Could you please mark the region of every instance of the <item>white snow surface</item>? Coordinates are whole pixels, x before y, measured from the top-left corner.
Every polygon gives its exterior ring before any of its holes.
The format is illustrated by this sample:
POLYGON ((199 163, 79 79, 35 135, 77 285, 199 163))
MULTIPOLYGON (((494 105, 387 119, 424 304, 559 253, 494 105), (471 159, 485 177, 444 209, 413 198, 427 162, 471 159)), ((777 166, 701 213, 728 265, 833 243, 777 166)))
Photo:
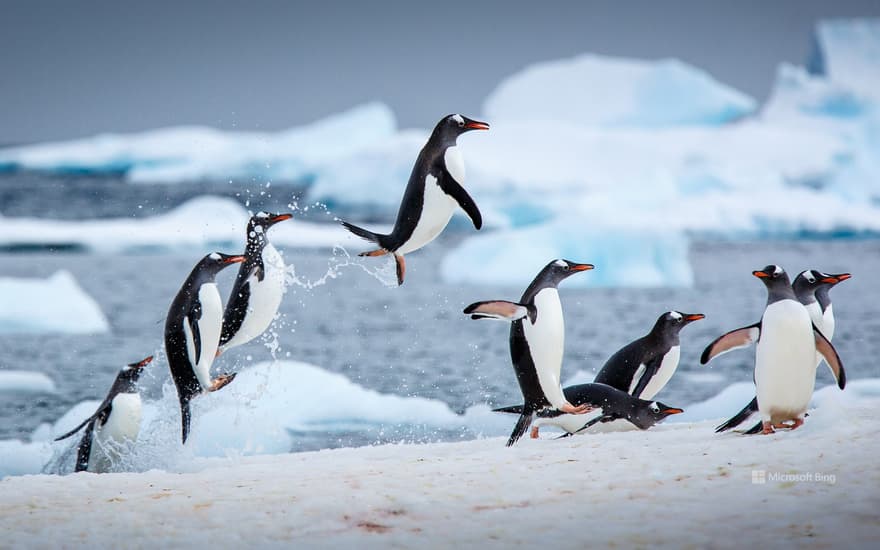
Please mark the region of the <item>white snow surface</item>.
MULTIPOLYGON (((662 424, 644 432, 596 433, 556 441, 550 432, 539 440, 525 439, 512 448, 505 448, 503 436, 457 443, 403 444, 280 455, 192 460, 178 473, 155 470, 137 473, 18 476, 0 480, 0 528, 8 547, 84 547, 128 545, 151 548, 172 546, 339 547, 511 548, 608 546, 697 547, 873 547, 880 534, 876 489, 880 484, 875 458, 880 449, 875 410, 880 403, 880 380, 855 380, 844 393, 830 387, 816 393, 817 406, 801 429, 764 436, 712 433, 715 421, 662 424)), ((0 441, 0 452, 20 460, 34 451, 27 444, 0 441)))
POLYGON ((530 66, 502 81, 485 101, 484 112, 491 121, 556 121, 588 126, 628 126, 651 127, 686 125, 717 125, 748 115, 756 108, 755 100, 741 92, 714 80, 707 72, 675 59, 650 61, 585 54, 574 58, 544 62, 530 66))
POLYGON ((0 333, 60 333, 83 334, 107 332, 110 328, 109 322, 96 301, 83 289, 69 272, 61 270, 45 279, 0 277, 0 333))
MULTIPOLYGON (((215 247, 243 248, 246 240, 246 226, 251 214, 234 199, 214 196, 202 196, 190 200, 168 213, 149 217, 78 221, 29 218, 0 218, 0 245, 7 247, 38 246, 72 246, 103 253, 121 253, 141 251, 187 249, 204 249, 215 247)), ((293 219, 282 222, 272 227, 269 233, 269 240, 279 246, 311 248, 357 245, 364 243, 343 228, 328 215, 328 223, 316 223, 293 219)))
POLYGON ((0 369, 0 394, 5 393, 14 393, 18 394, 27 393, 56 393, 57 389, 54 383, 48 376, 43 373, 30 371, 14 370, 6 370, 0 369))

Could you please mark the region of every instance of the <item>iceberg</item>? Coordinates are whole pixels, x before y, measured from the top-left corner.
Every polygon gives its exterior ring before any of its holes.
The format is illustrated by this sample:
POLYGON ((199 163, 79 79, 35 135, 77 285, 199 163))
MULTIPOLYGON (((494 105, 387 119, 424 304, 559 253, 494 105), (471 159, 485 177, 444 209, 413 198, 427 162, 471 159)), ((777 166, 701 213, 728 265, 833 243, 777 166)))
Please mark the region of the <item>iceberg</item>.
POLYGON ((73 275, 66 271, 62 270, 45 279, 27 279, 4 277, 0 278, 0 301, 4 305, 0 310, 0 333, 48 333, 55 332, 76 334, 106 333, 110 328, 108 321, 97 302, 79 286, 73 275))
POLYGON ((704 125, 713 126, 739 119, 752 113, 757 105, 754 99, 739 91, 716 81, 706 72, 675 59, 649 61, 585 54, 574 58, 546 62, 533 65, 503 80, 484 102, 484 113, 491 122, 530 121, 555 121, 587 126, 614 127, 664 127, 686 125, 704 125))
POLYGON ((876 98, 880 98, 880 35, 880 18, 863 18, 859 19, 835 19, 819 21, 814 36, 814 48, 809 65, 812 73, 821 75, 834 82, 842 84, 859 93, 876 98))
POLYGON ((43 373, 30 371, 10 370, 0 370, 0 393, 56 393, 57 389, 54 383, 48 376, 43 373))
MULTIPOLYGON (((234 199, 210 196, 202 196, 190 200, 168 213, 149 217, 77 221, 22 218, 0 218, 0 249, 12 250, 42 248, 58 248, 77 249, 103 253, 125 253, 161 250, 206 250, 210 248, 226 248, 236 250, 244 246, 246 224, 251 214, 234 199)), ((335 223, 318 223, 292 219, 273 227, 269 240, 280 246, 312 248, 359 244, 360 240, 335 223)))
POLYGON ((305 181, 321 167, 395 133, 396 121, 390 109, 382 103, 370 103, 307 125, 278 132, 237 132, 190 126, 158 129, 135 134, 107 134, 64 142, 38 144, 0 150, 0 170, 34 170, 61 173, 123 174, 132 182, 174 182, 256 177, 272 180, 305 181))

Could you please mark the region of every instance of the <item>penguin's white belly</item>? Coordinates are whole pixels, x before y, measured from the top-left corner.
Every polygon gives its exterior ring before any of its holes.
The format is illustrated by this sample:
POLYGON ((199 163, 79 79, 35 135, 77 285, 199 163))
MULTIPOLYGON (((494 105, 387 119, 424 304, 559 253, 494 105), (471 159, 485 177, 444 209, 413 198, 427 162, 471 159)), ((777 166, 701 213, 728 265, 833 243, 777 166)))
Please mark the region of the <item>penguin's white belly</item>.
POLYGON ((768 306, 763 317, 760 339, 757 345, 755 379, 759 410, 763 420, 779 422, 803 417, 812 396, 815 382, 815 359, 816 353, 811 321, 805 307, 792 300, 782 300, 768 306))
POLYGON ((429 174, 426 178, 424 186, 424 192, 422 210, 415 228, 407 241, 395 251, 399 254, 405 254, 421 248, 436 238, 448 224, 458 204, 455 200, 441 189, 437 183, 437 178, 429 174))
POLYGON ((662 390, 672 377, 679 363, 680 355, 680 346, 673 346, 666 354, 663 358, 660 367, 651 379, 639 397, 645 400, 652 400, 654 396, 662 390))
POLYGON ((566 400, 561 388, 560 379, 564 347, 564 323, 561 305, 556 288, 545 288, 536 295, 534 302, 537 313, 536 323, 532 324, 528 316, 522 320, 524 333, 536 371, 542 392, 554 408, 560 408, 565 404, 566 400))
POLYGON ((111 412, 105 424, 101 426, 96 422, 91 446, 88 471, 99 472, 107 472, 111 466, 119 460, 120 454, 126 444, 130 444, 136 440, 139 432, 141 420, 141 399, 138 393, 121 393, 113 398, 111 412))
MULTIPOLYGON (((201 306, 201 317, 197 322, 200 334, 201 348, 199 362, 195 364, 195 357, 191 352, 190 360, 193 365, 194 371, 203 389, 207 390, 211 385, 210 369, 217 351, 222 327, 222 318, 223 314, 221 298, 215 283, 206 283, 201 286, 199 292, 199 299, 201 306)), ((187 337, 188 349, 193 353, 195 344, 185 318, 184 329, 187 337)))
POLYGON ((817 325, 825 337, 830 341, 831 341, 834 335, 835 327, 835 321, 831 303, 830 303, 822 315, 823 321, 822 326, 817 325))
POLYGON ((264 268, 264 276, 262 282, 252 275, 248 281, 250 292, 246 313, 238 332, 222 348, 226 349, 243 344, 262 334, 269 326, 275 318, 285 290, 285 264, 280 254, 271 244, 267 244, 263 250, 262 257, 264 268))
MULTIPOLYGON (((805 306, 809 314, 811 321, 823 335, 830 340, 830 338, 826 332, 825 323, 821 309, 821 306, 815 301, 805 306)), ((817 350, 816 357, 816 368, 820 365, 823 359, 817 350)))
MULTIPOLYGON (((602 414, 601 409, 594 409, 593 411, 580 415, 565 414, 551 418, 536 418, 534 424, 540 426, 554 426, 559 428, 568 433, 574 433, 581 429, 586 423, 594 419, 602 414)), ((592 430, 588 429, 581 432, 581 434, 592 430)))

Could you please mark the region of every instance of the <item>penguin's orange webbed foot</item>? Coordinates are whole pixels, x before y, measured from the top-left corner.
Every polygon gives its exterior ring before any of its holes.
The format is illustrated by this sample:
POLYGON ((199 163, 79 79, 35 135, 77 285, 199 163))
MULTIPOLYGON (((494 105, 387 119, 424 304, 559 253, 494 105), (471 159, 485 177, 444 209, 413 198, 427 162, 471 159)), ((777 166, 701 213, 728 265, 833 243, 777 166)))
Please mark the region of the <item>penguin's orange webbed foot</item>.
POLYGON ((538 439, 539 437, 539 426, 532 426, 530 432, 530 438, 533 439, 538 439))
POLYGON ((761 433, 765 435, 775 433, 775 431, 772 423, 768 421, 764 421, 763 423, 762 421, 762 431, 761 433))
POLYGON ((230 374, 224 374, 219 376, 213 380, 211 385, 208 389, 209 392, 213 392, 217 391, 221 389, 233 381, 237 374, 238 373, 232 373, 230 374))
POLYGON ((371 251, 362 252, 357 255, 363 257, 375 257, 382 256, 388 254, 388 251, 384 249, 379 249, 371 251))
POLYGON ((574 415, 584 414, 592 411, 593 407, 589 404, 584 404, 577 406, 572 405, 572 404, 567 402, 559 409, 563 412, 570 414, 576 414, 574 415))

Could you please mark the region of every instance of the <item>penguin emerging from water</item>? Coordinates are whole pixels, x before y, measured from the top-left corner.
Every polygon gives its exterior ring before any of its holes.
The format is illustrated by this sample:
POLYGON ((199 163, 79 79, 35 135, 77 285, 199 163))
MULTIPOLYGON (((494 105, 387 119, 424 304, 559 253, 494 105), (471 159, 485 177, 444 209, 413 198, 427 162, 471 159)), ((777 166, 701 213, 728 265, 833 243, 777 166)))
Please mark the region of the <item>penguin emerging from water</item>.
MULTIPOLYGON (((636 398, 626 392, 602 383, 587 383, 564 388, 563 392, 567 400, 575 406, 588 405, 593 411, 583 415, 567 414, 555 409, 544 409, 538 413, 530 434, 532 438, 538 438, 540 425, 552 425, 563 429, 566 433, 563 437, 581 433, 597 423, 605 423, 622 419, 627 421, 639 429, 645 430, 671 415, 685 412, 681 409, 668 406, 660 402, 636 398)), ((494 409, 495 412, 522 414, 523 406, 519 405, 494 409)))
MULTIPOLYGON (((830 342, 834 336, 835 322, 829 292, 831 288, 840 282, 851 278, 850 273, 828 274, 813 270, 807 270, 798 274, 792 284, 793 289, 797 298, 807 309, 813 324, 830 342)), ((753 398, 744 408, 731 418, 716 428, 716 434, 736 427, 758 411, 757 398, 753 398)), ((750 434, 757 433, 762 428, 760 423, 744 433, 750 434)), ((842 371, 844 380, 840 380, 832 370, 838 384, 845 384, 845 375, 842 371)), ((816 367, 823 361, 821 355, 817 354, 816 367)))
POLYGON ((466 307, 463 313, 470 314, 472 319, 498 319, 512 322, 509 339, 511 359, 523 395, 524 403, 519 419, 506 445, 512 446, 528 429, 536 412, 551 408, 567 413, 582 414, 590 410, 588 405, 574 406, 566 398, 561 388, 560 377, 564 346, 564 319, 557 289, 558 284, 572 274, 592 269, 592 264, 579 264, 560 259, 552 261, 543 268, 525 291, 518 303, 500 300, 476 302, 466 307))
POLYGON ((457 137, 470 130, 488 130, 490 125, 456 114, 445 116, 436 126, 428 141, 419 154, 410 176, 392 232, 387 235, 374 233, 347 222, 342 222, 343 226, 356 235, 379 245, 377 250, 361 253, 360 256, 380 256, 391 253, 395 256, 398 285, 403 283, 405 275, 405 254, 421 248, 436 238, 447 225, 456 207, 461 207, 471 219, 475 228, 479 230, 482 225, 482 216, 476 204, 463 187, 465 170, 462 156, 456 144, 457 137))
POLYGON ((650 333, 628 344, 611 356, 595 378, 594 382, 609 385, 640 399, 651 400, 663 388, 673 375, 679 363, 680 353, 679 331, 687 324, 705 318, 703 314, 692 314, 670 311, 660 315, 650 333))
POLYGON ((726 333, 707 346, 700 359, 703 364, 722 353, 757 342, 754 380, 756 387, 758 411, 761 417, 761 432, 765 434, 773 433, 775 428, 798 428, 802 423, 814 389, 817 351, 826 360, 834 373, 841 390, 845 385, 845 376, 842 363, 834 347, 813 324, 805 306, 798 301, 785 270, 776 265, 769 265, 752 273, 767 286, 768 300, 762 319, 757 323, 726 333))
POLYGON ((268 240, 266 233, 274 224, 291 218, 292 214, 273 214, 265 212, 260 212, 251 217, 247 226, 247 242, 245 252, 245 261, 241 264, 226 306, 218 351, 218 355, 232 347, 244 344, 263 333, 273 321, 281 302, 285 285, 285 264, 280 254, 268 240))
POLYGON ((86 429, 78 445, 75 471, 105 472, 120 458, 119 453, 120 446, 126 443, 135 441, 140 430, 141 416, 141 399, 137 389, 137 383, 143 368, 151 362, 153 357, 149 356, 139 362, 126 365, 118 374, 106 397, 93 414, 72 430, 56 438, 55 441, 63 440, 73 435, 85 426, 86 429))
POLYGON ((225 374, 211 380, 210 369, 218 349, 223 319, 222 303, 215 281, 216 274, 229 265, 245 261, 246 257, 242 255, 228 255, 216 252, 207 255, 197 263, 173 301, 169 310, 165 327, 165 348, 171 373, 178 392, 181 410, 182 432, 182 443, 186 442, 191 422, 190 401, 196 396, 206 391, 217 391, 232 381, 236 374, 225 374))

